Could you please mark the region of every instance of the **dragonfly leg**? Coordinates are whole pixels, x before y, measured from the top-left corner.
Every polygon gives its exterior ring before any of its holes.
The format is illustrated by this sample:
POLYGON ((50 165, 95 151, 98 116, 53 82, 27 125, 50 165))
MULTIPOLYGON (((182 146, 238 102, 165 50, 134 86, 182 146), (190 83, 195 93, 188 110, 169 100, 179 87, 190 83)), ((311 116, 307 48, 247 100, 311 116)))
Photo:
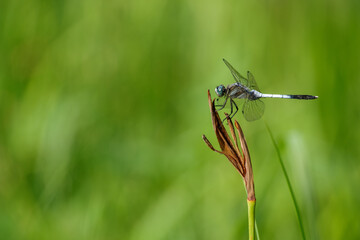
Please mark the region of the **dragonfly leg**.
MULTIPOLYGON (((231 119, 232 117, 231 116, 233 112, 233 104, 235 104, 233 100, 231 98, 230 101, 230 105, 231 111, 229 115, 228 115, 231 119)), ((227 118, 227 117, 223 119, 223 123, 227 118)), ((236 107, 237 109, 237 106, 236 107)))
POLYGON ((230 114, 230 118, 233 118, 237 112, 238 111, 238 107, 235 102, 231 99, 232 104, 234 104, 234 105, 236 109, 237 110, 233 113, 232 117, 230 114))
POLYGON ((227 101, 229 97, 226 97, 225 101, 223 105, 218 105, 216 106, 220 106, 222 107, 216 110, 219 111, 223 109, 226 105, 227 101))

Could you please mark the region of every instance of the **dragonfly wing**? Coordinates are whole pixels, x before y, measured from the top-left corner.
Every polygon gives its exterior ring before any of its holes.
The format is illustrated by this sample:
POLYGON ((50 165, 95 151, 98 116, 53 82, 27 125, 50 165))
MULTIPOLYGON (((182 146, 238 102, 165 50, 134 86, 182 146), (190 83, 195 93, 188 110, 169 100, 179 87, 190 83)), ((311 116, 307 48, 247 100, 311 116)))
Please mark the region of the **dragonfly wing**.
POLYGON ((244 116, 247 121, 254 121, 260 119, 264 113, 265 108, 265 104, 259 99, 255 100, 251 100, 247 99, 244 104, 243 107, 242 112, 244 116))
POLYGON ((247 74, 248 79, 248 83, 247 88, 248 86, 251 90, 255 90, 260 91, 254 77, 250 71, 248 71, 247 74))
POLYGON ((236 81, 236 82, 240 83, 245 86, 249 85, 248 84, 248 80, 245 78, 233 68, 231 64, 224 59, 223 60, 224 62, 227 66, 231 72, 233 76, 236 81))

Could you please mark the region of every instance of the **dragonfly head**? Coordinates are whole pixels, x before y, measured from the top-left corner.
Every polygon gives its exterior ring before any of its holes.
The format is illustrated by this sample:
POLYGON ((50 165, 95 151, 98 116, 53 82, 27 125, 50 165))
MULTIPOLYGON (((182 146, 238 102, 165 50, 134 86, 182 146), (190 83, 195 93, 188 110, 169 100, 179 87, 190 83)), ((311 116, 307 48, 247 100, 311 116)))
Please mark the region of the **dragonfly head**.
POLYGON ((216 87, 215 90, 215 91, 218 96, 219 97, 223 97, 225 93, 226 90, 224 85, 220 85, 216 87))

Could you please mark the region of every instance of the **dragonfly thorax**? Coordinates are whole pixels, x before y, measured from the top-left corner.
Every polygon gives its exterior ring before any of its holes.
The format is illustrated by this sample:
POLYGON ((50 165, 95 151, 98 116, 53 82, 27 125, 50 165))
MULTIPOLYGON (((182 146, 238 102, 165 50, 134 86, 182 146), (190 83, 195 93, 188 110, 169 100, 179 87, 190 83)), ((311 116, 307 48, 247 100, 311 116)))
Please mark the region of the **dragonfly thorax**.
POLYGON ((218 97, 220 97, 224 96, 224 95, 226 91, 226 89, 224 85, 220 85, 216 87, 215 90, 216 93, 218 97))

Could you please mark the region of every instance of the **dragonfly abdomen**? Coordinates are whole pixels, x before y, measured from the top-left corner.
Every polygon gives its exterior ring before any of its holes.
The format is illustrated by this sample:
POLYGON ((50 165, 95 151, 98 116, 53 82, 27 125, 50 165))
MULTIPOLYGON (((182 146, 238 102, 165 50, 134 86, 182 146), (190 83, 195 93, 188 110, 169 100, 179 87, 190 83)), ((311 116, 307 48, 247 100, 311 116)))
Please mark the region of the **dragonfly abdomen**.
POLYGON ((308 100, 315 99, 319 98, 317 96, 307 95, 290 95, 274 94, 261 94, 261 97, 266 98, 280 98, 293 99, 308 100))

